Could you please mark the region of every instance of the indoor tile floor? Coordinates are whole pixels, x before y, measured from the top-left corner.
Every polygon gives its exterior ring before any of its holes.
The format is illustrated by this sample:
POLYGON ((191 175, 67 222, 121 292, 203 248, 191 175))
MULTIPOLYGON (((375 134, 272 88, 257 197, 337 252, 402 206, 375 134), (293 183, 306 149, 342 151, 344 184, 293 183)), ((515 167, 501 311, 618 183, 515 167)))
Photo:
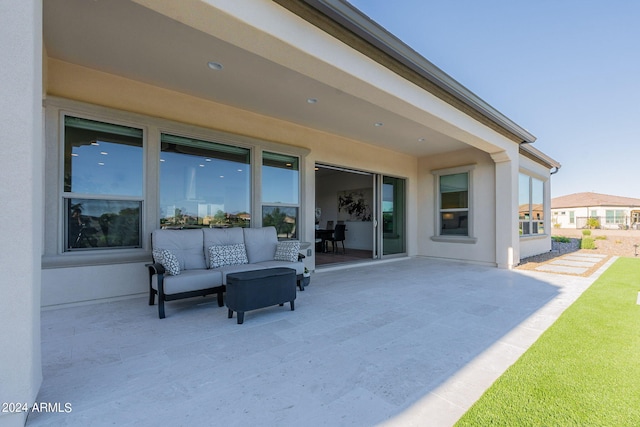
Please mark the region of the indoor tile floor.
POLYGON ((293 313, 287 304, 249 312, 240 326, 210 297, 167 303, 167 319, 159 320, 156 306, 148 306, 146 297, 42 311, 42 353, 44 378, 37 401, 70 404, 71 412, 30 414, 26 426, 100 426, 104 425, 237 426, 353 426, 394 425, 451 426, 498 376, 521 355, 554 320, 588 287, 602 270, 588 278, 529 271, 509 271, 483 266, 415 258, 330 270, 312 275, 310 287, 298 293, 293 313))

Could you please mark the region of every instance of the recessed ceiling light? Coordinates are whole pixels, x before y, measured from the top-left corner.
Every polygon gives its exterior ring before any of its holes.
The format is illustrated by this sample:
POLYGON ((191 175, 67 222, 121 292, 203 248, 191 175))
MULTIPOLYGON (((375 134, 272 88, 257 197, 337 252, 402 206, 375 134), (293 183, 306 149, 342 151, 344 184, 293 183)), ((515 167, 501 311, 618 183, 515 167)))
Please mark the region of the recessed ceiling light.
POLYGON ((307 101, 307 103, 311 104, 315 104, 319 101, 318 100, 317 98, 308 98, 307 101))
POLYGON ((424 137, 420 137, 419 139, 418 137, 418 142, 425 142, 425 138, 424 137))
POLYGON ((379 127, 383 126, 383 123, 381 122, 376 122, 374 125, 374 126, 379 127))
POLYGON ((223 69, 223 65, 220 63, 213 61, 211 61, 207 63, 208 67, 213 70, 218 71, 223 69))

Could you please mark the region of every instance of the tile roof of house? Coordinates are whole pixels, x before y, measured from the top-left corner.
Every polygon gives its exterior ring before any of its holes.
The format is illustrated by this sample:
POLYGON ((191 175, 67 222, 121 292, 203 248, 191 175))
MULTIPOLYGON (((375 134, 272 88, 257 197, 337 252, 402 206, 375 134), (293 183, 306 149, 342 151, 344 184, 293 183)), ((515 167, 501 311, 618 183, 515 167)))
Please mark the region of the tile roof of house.
POLYGON ((590 192, 583 192, 552 198, 551 203, 551 209, 561 208, 584 207, 609 206, 632 207, 640 207, 640 199, 609 195, 590 192))

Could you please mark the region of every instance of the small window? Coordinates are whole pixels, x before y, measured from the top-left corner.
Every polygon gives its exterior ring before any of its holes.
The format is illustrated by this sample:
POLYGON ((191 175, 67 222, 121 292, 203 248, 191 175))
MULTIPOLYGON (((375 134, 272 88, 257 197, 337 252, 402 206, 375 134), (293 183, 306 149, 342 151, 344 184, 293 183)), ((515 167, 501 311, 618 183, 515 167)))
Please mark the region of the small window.
POLYGON ((438 175, 439 209, 438 225, 439 225, 438 235, 443 236, 470 236, 469 229, 470 220, 469 185, 470 172, 463 172, 459 173, 438 175))
POLYGON ((143 186, 143 133, 141 129, 80 118, 67 116, 64 122, 64 168, 63 201, 65 208, 65 251, 84 250, 104 248, 122 248, 141 247, 141 225, 143 186))
POLYGON ((298 239, 299 207, 299 190, 300 186, 299 161, 298 157, 264 151, 262 158, 262 226, 275 226, 279 240, 298 239))
POLYGON ((529 235, 544 234, 544 215, 545 211, 544 200, 544 185, 543 181, 520 172, 519 177, 519 231, 520 235, 529 235))

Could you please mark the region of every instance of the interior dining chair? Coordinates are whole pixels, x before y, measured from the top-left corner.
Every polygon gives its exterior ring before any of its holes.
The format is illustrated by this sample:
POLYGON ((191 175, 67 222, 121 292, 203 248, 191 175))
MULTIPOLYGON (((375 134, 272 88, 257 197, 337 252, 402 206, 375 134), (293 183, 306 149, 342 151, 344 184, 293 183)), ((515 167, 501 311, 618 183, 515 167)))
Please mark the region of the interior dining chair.
POLYGON ((345 224, 336 224, 332 238, 328 241, 331 241, 332 245, 332 250, 335 254, 336 250, 336 243, 341 241, 342 245, 342 254, 346 254, 345 246, 344 245, 346 226, 345 224))

